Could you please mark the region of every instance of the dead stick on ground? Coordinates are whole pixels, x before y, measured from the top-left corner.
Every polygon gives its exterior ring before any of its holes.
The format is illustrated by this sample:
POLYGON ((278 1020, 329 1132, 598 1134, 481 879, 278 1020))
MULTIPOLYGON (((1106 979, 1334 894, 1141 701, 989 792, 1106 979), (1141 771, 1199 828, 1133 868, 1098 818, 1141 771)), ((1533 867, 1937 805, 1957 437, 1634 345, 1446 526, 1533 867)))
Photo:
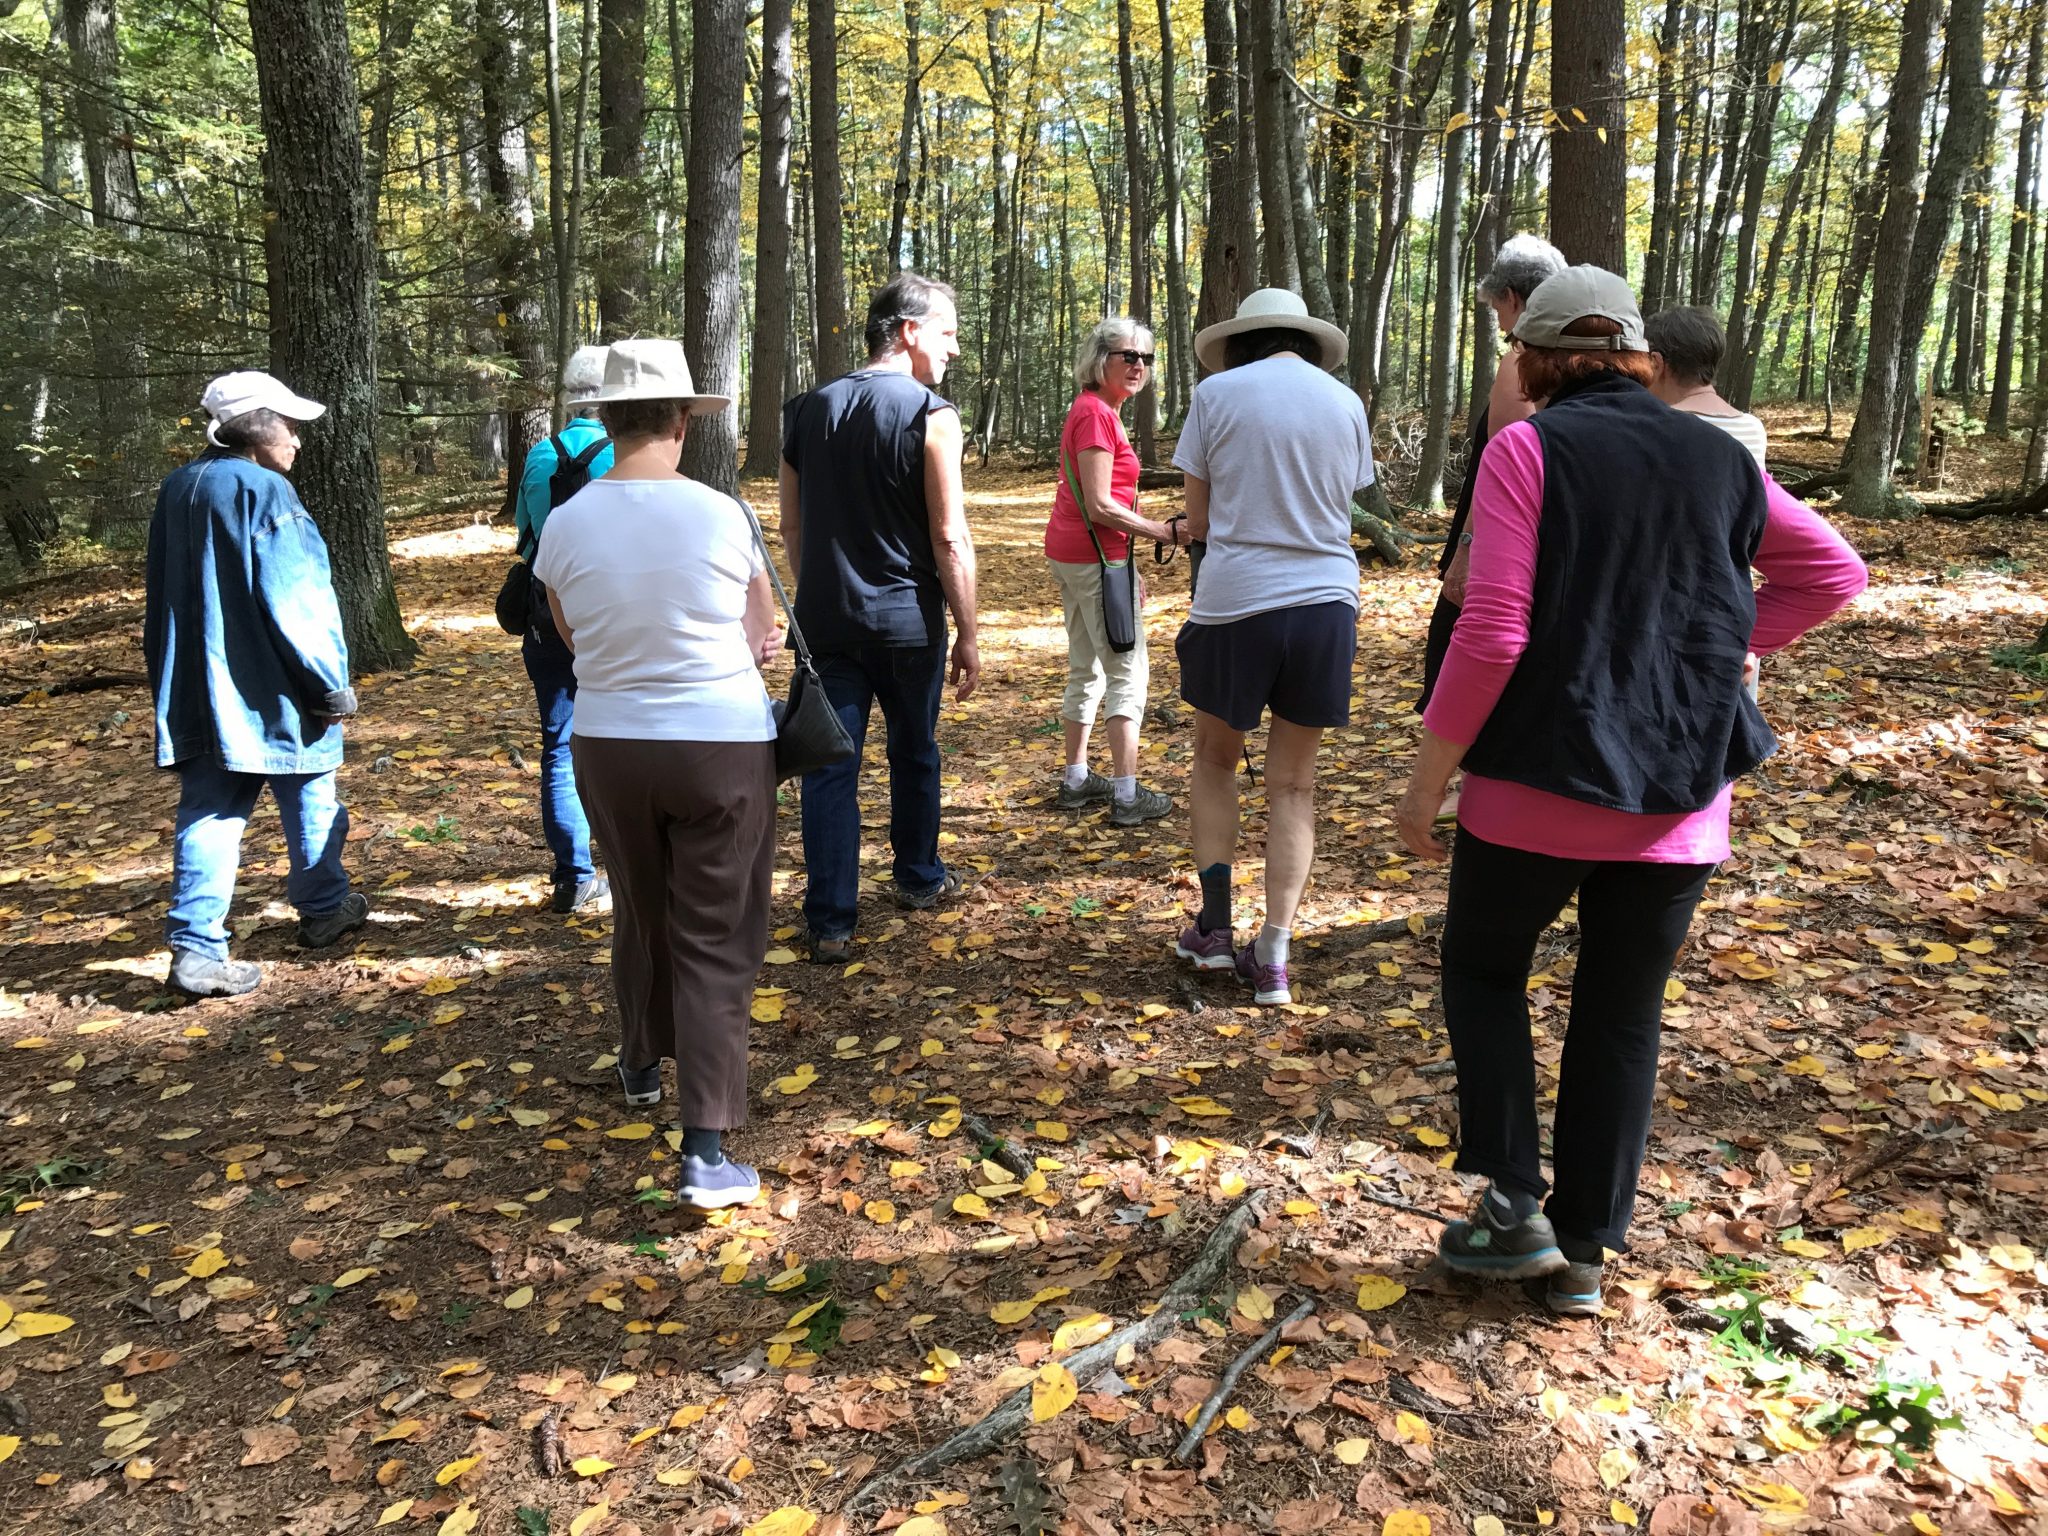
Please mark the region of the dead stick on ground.
POLYGON ((1285 1151, 1302 1158, 1313 1158, 1319 1145, 1321 1134, 1331 1115, 1331 1106, 1326 1103, 1321 1108, 1311 1124, 1302 1132, 1275 1132, 1266 1137, 1266 1146, 1285 1151))
POLYGON ((1437 1211, 1395 1198, 1381 1195, 1367 1189, 1355 1186, 1352 1192, 1359 1198, 1388 1208, 1424 1218, 1445 1225, 1453 1219, 1437 1211))
POLYGON ((1034 1170, 1034 1164, 1017 1151, 982 1118, 972 1114, 962 1114, 960 1123, 976 1140, 978 1149, 992 1149, 980 1152, 983 1158, 993 1161, 1013 1174, 1020 1180, 1027 1178, 1034 1170))
POLYGON ((1930 1139, 1945 1133, 1957 1123, 1951 1116, 1896 1132, 1876 1147, 1849 1160, 1836 1171, 1829 1171, 1811 1181, 1800 1207, 1802 1217, 1809 1217, 1839 1189, 1849 1188, 1857 1181, 1903 1158, 1930 1139))
MULTIPOLYGON (((1144 1349, 1179 1326, 1182 1309, 1205 1298, 1259 1216, 1261 1195, 1255 1191, 1237 1203, 1216 1225, 1191 1266, 1166 1289, 1153 1313, 1060 1361, 1084 1388, 1126 1348, 1144 1349)), ((881 1500, 886 1493, 905 1484, 925 1480, 946 1467, 978 1458, 1011 1440, 1031 1422, 1031 1389, 1025 1386, 1010 1394, 985 1416, 929 1450, 869 1479, 853 1492, 842 1507, 850 1517, 881 1500)))
POLYGON ((1217 1388, 1205 1400, 1197 1417, 1176 1448, 1173 1459, 1180 1465, 1188 1465, 1243 1373, 1273 1348, 1286 1328, 1313 1314, 1314 1300, 1304 1300, 1284 1319, 1277 1322, 1249 1348, 1241 1353, 1229 1366, 1217 1388))

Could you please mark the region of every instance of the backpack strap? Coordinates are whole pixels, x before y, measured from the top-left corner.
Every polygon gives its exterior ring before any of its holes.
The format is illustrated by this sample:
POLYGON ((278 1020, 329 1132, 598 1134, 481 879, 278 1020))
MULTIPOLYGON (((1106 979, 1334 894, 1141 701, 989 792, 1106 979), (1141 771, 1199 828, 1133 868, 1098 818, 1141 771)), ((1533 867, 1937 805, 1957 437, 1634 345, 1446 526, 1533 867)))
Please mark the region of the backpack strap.
POLYGON ((588 444, 569 461, 577 468, 587 470, 598 455, 606 449, 612 446, 612 440, 607 436, 601 436, 588 444))

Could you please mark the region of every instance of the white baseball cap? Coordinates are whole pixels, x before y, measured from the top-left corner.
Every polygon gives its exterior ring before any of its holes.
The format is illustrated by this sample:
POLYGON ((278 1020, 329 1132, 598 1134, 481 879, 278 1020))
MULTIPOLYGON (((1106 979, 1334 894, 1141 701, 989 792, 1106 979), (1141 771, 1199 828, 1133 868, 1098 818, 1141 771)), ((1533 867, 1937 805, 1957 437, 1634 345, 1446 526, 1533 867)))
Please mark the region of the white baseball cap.
POLYGON ((311 422, 326 413, 325 405, 298 395, 269 373, 248 369, 221 375, 209 382, 203 393, 201 403, 212 419, 208 427, 208 439, 217 443, 214 432, 216 426, 256 410, 267 409, 296 421, 311 422))

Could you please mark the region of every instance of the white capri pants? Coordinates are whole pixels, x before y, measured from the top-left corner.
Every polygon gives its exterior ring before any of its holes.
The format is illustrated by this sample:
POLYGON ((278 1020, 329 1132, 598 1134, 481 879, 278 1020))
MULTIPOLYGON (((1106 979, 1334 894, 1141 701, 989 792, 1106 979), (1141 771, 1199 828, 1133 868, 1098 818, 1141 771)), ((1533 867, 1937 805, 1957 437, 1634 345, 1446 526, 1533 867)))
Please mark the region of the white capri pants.
POLYGON ((1149 688, 1149 654, 1142 611, 1139 616, 1136 647, 1122 654, 1110 647, 1103 616, 1101 566, 1094 562, 1048 561, 1061 593, 1068 641, 1068 676, 1061 712, 1065 721, 1092 726, 1098 707, 1105 704, 1108 718, 1140 718, 1149 688))

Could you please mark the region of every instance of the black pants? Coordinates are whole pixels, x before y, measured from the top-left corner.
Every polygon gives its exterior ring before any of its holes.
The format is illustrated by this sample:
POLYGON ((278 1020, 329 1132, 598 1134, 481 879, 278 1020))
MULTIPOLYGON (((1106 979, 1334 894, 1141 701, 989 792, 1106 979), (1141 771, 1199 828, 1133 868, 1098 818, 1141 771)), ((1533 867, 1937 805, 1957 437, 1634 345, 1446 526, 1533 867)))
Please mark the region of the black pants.
POLYGON ((1537 940, 1577 891, 1579 948, 1553 1128, 1554 1187, 1545 1208, 1561 1237, 1623 1250, 1646 1144, 1656 1083, 1664 984, 1714 866, 1568 860, 1489 843, 1460 827, 1454 848, 1442 958, 1444 1005, 1458 1071, 1461 1137, 1457 1168, 1489 1177, 1504 1191, 1542 1197, 1536 1078, 1526 987, 1537 940))

